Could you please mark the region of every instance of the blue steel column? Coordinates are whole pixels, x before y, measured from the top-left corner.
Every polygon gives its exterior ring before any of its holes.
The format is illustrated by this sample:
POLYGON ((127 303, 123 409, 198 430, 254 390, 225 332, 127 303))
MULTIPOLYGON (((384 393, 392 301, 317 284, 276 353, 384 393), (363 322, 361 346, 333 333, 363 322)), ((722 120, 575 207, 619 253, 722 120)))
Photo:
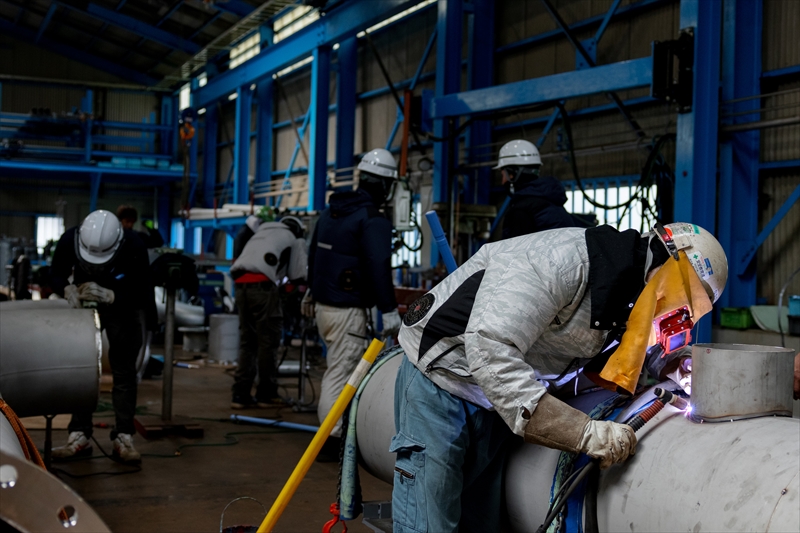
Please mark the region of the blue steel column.
MULTIPOLYGON (((438 0, 436 72, 435 97, 440 97, 460 91, 461 58, 462 0, 438 0)), ((444 202, 448 200, 448 195, 451 165, 454 154, 450 154, 448 143, 444 142, 435 142, 434 147, 434 202, 444 202)), ((434 135, 441 138, 448 135, 447 119, 435 119, 434 124, 434 135)))
POLYGON ((250 137, 252 105, 252 92, 249 85, 238 88, 235 110, 235 130, 236 134, 233 179, 233 203, 246 205, 249 201, 249 185, 248 180, 250 152, 250 137))
POLYGON ((274 85, 271 77, 266 77, 258 82, 257 86, 258 106, 257 105, 258 113, 257 117, 258 122, 256 164, 256 170, 255 179, 256 183, 263 183, 271 180, 273 141, 273 134, 272 130, 273 122, 273 91, 274 85))
POLYGON ((171 188, 170 184, 166 184, 158 188, 157 217, 158 229, 164 241, 168 246, 171 241, 171 188))
MULTIPOLYGON (((473 11, 469 16, 469 27, 468 90, 490 87, 493 83, 494 61, 494 2, 490 0, 473 0, 473 11)), ((484 162, 492 159, 493 151, 491 145, 491 123, 487 120, 473 122, 469 129, 467 143, 469 163, 484 162)), ((478 167, 474 173, 475 180, 467 190, 466 201, 484 205, 489 204, 489 193, 491 182, 491 167, 478 167)))
MULTIPOLYGON (((88 117, 84 124, 85 131, 84 162, 88 163, 91 161, 92 143, 92 134, 93 120, 88 117)), ((85 113, 90 117, 93 116, 94 107, 93 92, 91 89, 87 89, 85 96, 82 100, 81 104, 82 110, 85 113)))
POLYGON ((97 204, 99 195, 99 189, 101 181, 101 173, 97 172, 90 174, 90 212, 94 212, 97 208, 97 204))
POLYGON ((341 176, 348 176, 353 174, 356 112, 356 85, 358 65, 357 46, 357 40, 354 36, 341 42, 338 51, 337 94, 336 121, 336 149, 335 164, 337 181, 341 176))
MULTIPOLYGON (((729 272, 728 285, 720 301, 721 306, 749 307, 756 303, 755 260, 748 265, 743 263, 742 259, 749 246, 756 238, 759 222, 758 215, 760 132, 755 130, 732 132, 721 139, 720 150, 719 225, 718 235, 729 259, 729 272)), ((762 0, 726 0, 724 7, 722 77, 722 101, 726 101, 759 94, 761 69, 762 0)), ((742 114, 730 120, 722 119, 723 123, 730 124, 759 121, 760 99, 751 99, 722 107, 724 113, 742 113, 753 109, 753 114, 742 114)))
MULTIPOLYGON (((692 112, 678 114, 676 152, 675 219, 697 224, 715 233, 717 152, 718 125, 721 3, 707 0, 682 0, 680 10, 680 29, 694 28, 695 42, 693 102, 692 112)), ((707 318, 699 323, 695 341, 708 343, 711 339, 711 320, 707 318)))
POLYGON ((325 196, 327 181, 327 148, 329 112, 330 52, 330 47, 322 46, 315 49, 313 55, 311 83, 311 103, 309 111, 311 115, 310 126, 310 136, 308 210, 322 210, 325 206, 325 196))
MULTIPOLYGON (((160 123, 163 125, 172 125, 174 121, 174 117, 172 105, 173 101, 171 96, 167 95, 163 95, 161 99, 161 112, 160 123)), ((161 154, 166 154, 171 153, 171 136, 172 130, 172 129, 168 132, 162 130, 160 136, 161 154)))
MULTIPOLYGON (((204 130, 203 173, 203 203, 204 207, 213 207, 217 177, 217 151, 218 129, 218 120, 219 116, 217 104, 213 103, 206 108, 204 130)), ((214 250, 206 250, 207 243, 209 243, 214 230, 211 228, 204 228, 202 230, 202 244, 201 253, 214 250)))
MULTIPOLYGON (((439 0, 437 4, 437 41, 435 97, 440 97, 460 91, 462 37, 462 0, 439 0)), ((451 178, 451 172, 457 153, 451 153, 449 142, 434 142, 433 202, 442 202, 449 201, 449 185, 451 178)), ((433 120, 434 136, 441 138, 449 135, 448 118, 442 118, 433 120)), ((431 244, 431 265, 435 266, 438 261, 439 253, 436 245, 431 244)), ((459 146, 456 140, 454 146, 459 146)))

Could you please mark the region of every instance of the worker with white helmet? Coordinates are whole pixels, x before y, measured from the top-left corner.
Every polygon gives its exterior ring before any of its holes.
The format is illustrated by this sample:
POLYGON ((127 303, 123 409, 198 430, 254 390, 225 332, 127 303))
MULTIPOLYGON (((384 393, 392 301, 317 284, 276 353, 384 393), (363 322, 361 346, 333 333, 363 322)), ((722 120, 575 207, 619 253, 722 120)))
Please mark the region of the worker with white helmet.
POLYGON ((567 202, 566 192, 562 183, 556 177, 540 175, 542 161, 537 147, 531 142, 524 140, 514 140, 507 143, 501 148, 497 165, 493 168, 501 171, 503 183, 507 190, 511 200, 503 217, 503 238, 510 238, 550 229, 570 227, 586 227, 585 223, 567 212, 563 205, 567 202))
MULTIPOLYGON (((376 307, 382 314, 382 337, 393 337, 400 328, 400 323, 391 272, 392 238, 392 224, 379 210, 391 193, 397 174, 395 159, 386 149, 376 149, 365 154, 358 165, 359 173, 358 189, 334 194, 330 199, 330 206, 321 215, 317 223, 310 247, 308 276, 310 288, 303 301, 303 313, 307 316, 315 316, 319 332, 327 347, 327 369, 322 380, 318 414, 320 422, 324 420, 359 361, 370 339, 367 326, 372 324, 370 309, 376 307)), ((322 461, 338 460, 342 428, 339 420, 319 456, 322 461)))
POLYGON ((676 380, 675 388, 690 386, 690 365, 685 364, 691 329, 719 297, 727 280, 727 258, 712 234, 696 225, 675 222, 643 235, 634 230, 620 232, 607 225, 589 229, 571 228, 547 231, 486 245, 436 287, 409 306, 398 338, 405 354, 398 373, 395 391, 395 433, 390 448, 396 455, 393 503, 394 532, 497 531, 500 523, 500 500, 505 449, 513 433, 531 443, 575 453, 582 452, 599 461, 601 469, 625 461, 635 450, 637 439, 629 425, 593 419, 556 398, 572 394, 584 384, 599 385, 626 395, 634 393, 643 366, 653 377, 676 380))
POLYGON ((235 299, 239 317, 240 346, 237 367, 232 388, 232 408, 268 407, 286 405, 278 392, 276 361, 283 323, 283 312, 278 288, 286 278, 294 283, 305 279, 307 264, 305 225, 295 216, 285 216, 274 222, 274 211, 266 206, 255 216, 248 217, 246 225, 237 237, 236 257, 230 271, 235 283, 235 299), (255 399, 251 392, 256 379, 258 375, 255 399))
MULTIPOLYGON (((109 341, 109 360, 113 377, 112 399, 115 415, 115 426, 111 434, 114 455, 124 462, 137 463, 141 457, 133 445, 134 421, 137 392, 136 360, 143 340, 139 313, 144 310, 148 328, 154 329, 157 320, 154 291, 150 273, 147 249, 137 234, 132 229, 124 229, 115 214, 105 210, 98 210, 89 214, 79 227, 68 229, 59 240, 53 258, 51 270, 54 292, 68 300, 73 307, 90 307, 96 309, 109 341)), ((68 444, 53 449, 53 458, 60 459, 91 453, 92 412, 73 413, 69 426, 68 444)))

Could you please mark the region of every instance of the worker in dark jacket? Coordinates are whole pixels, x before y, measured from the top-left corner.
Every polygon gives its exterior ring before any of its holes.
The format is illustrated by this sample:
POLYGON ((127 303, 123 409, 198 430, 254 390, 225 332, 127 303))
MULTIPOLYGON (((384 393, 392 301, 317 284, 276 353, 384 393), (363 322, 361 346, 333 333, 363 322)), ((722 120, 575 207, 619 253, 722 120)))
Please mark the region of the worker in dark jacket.
MULTIPOLYGON (((332 195, 329 207, 321 215, 316 225, 309 252, 308 278, 310 287, 302 303, 303 315, 316 317, 319 332, 327 347, 327 369, 323 377, 318 412, 320 423, 324 420, 359 361, 369 341, 368 326, 371 322, 370 309, 375 306, 382 313, 383 337, 391 337, 399 330, 400 324, 391 273, 392 237, 392 224, 378 209, 385 202, 397 177, 396 163, 388 150, 376 149, 366 154, 358 166, 360 173, 358 189, 332 195)), ((322 457, 334 455, 338 458, 338 446, 342 430, 338 420, 323 451, 322 457)))
MULTIPOLYGON (((113 378, 112 400, 117 423, 111 434, 114 455, 124 462, 136 463, 140 461, 140 455, 133 446, 134 420, 137 392, 136 360, 142 343, 142 326, 140 322, 140 311, 144 309, 148 327, 154 327, 157 320, 153 285, 151 280, 147 249, 135 231, 123 228, 117 217, 109 211, 99 210, 88 215, 81 225, 67 230, 58 242, 53 258, 51 272, 54 293, 65 297, 74 308, 87 307, 98 309, 102 329, 106 330, 109 342, 109 357, 113 378)), ((52 449, 54 458, 63 458, 91 453, 92 412, 73 413, 69 428, 69 438, 67 445, 52 449)))
POLYGON ((498 165, 493 168, 502 170, 503 184, 509 189, 510 202, 503 221, 503 239, 510 238, 551 229, 581 226, 564 207, 567 198, 564 186, 557 178, 550 176, 540 176, 541 158, 536 146, 526 140, 514 140, 504 145, 501 150, 498 165))

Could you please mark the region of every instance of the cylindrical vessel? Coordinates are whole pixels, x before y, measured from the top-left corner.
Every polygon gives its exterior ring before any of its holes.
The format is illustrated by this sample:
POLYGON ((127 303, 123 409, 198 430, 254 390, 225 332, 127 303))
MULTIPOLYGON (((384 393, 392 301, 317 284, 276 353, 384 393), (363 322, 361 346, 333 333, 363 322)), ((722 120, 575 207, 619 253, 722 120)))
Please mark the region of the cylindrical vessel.
MULTIPOLYGON (((636 454, 625 463, 602 471, 597 505, 599 531, 604 532, 631 531, 665 532, 684 531, 800 531, 800 517, 797 511, 800 500, 800 420, 781 417, 766 417, 721 424, 703 424, 692 422, 669 405, 636 434, 639 439, 636 454)), ((509 455, 505 484, 508 518, 514 532, 534 532, 546 517, 559 451, 519 441, 509 455)), ((356 417, 360 452, 368 471, 384 481, 391 482, 395 457, 387 451, 394 432, 393 410, 394 382, 401 355, 377 370, 363 391, 356 417)), ((580 396, 570 403, 584 409, 605 399, 609 393, 602 391, 580 396)))
POLYGON ((239 337, 239 316, 230 314, 215 314, 209 316, 209 346, 208 353, 210 359, 218 361, 238 361, 239 337))
POLYGON ((183 352, 205 352, 208 347, 208 328, 201 326, 197 327, 179 327, 178 330, 183 335, 182 346, 183 352))
POLYGON ((769 415, 791 416, 793 407, 792 383, 794 350, 780 347, 734 344, 697 344, 692 347, 692 418, 706 422, 727 421, 769 415))
POLYGON ((51 414, 71 413, 82 410, 94 411, 98 397, 102 344, 98 321, 95 311, 86 309, 29 309, 10 312, 4 307, 0 312, 0 393, 20 417, 51 414))

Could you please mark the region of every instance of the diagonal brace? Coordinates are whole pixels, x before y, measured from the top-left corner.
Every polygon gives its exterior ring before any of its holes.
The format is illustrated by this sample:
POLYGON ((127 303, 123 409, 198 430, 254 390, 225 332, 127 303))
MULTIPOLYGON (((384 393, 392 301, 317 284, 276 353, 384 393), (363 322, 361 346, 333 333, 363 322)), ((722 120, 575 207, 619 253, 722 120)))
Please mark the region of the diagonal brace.
MULTIPOLYGON (((541 2, 569 41, 590 67, 595 67, 596 63, 578 39, 574 35, 564 20, 563 20, 549 0, 541 0, 541 2)), ((613 101, 625 119, 634 130, 639 138, 644 138, 645 134, 638 122, 634 119, 617 94, 612 91, 607 94, 613 101)), ((616 7, 612 5, 612 9, 616 7)))

